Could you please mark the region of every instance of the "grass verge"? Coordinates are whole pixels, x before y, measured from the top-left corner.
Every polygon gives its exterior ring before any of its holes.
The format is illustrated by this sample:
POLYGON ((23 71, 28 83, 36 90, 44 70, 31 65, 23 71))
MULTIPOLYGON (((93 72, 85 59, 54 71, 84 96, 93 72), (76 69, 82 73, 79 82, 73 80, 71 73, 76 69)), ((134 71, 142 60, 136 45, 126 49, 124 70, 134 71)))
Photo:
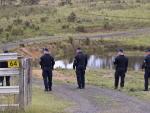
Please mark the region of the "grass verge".
MULTIPOLYGON (((31 106, 28 107, 24 110, 26 111, 13 111, 13 113, 65 113, 65 108, 66 108, 71 105, 71 103, 67 101, 57 97, 52 93, 48 92, 50 93, 45 93, 42 89, 37 86, 34 86, 33 91, 32 102, 31 106)), ((10 110, 4 112, 0 112, 1 113, 12 113, 12 111, 8 111, 10 110)))

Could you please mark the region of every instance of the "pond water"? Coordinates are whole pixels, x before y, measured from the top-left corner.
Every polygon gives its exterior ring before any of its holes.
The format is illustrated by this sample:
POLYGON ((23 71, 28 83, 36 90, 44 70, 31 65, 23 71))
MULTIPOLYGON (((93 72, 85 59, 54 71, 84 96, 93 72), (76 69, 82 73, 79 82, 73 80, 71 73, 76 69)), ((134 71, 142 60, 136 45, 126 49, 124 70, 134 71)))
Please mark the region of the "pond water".
MULTIPOLYGON (((112 69, 114 68, 113 61, 115 57, 113 56, 107 56, 103 57, 105 56, 90 55, 88 59, 88 63, 87 68, 94 69, 112 69)), ((144 57, 142 56, 130 56, 128 57, 129 59, 129 68, 137 71, 137 70, 141 69, 141 67, 144 57)), ((57 59, 54 67, 55 68, 59 68, 68 69, 72 69, 73 65, 73 58, 67 59, 63 59, 65 58, 58 60, 57 59)))

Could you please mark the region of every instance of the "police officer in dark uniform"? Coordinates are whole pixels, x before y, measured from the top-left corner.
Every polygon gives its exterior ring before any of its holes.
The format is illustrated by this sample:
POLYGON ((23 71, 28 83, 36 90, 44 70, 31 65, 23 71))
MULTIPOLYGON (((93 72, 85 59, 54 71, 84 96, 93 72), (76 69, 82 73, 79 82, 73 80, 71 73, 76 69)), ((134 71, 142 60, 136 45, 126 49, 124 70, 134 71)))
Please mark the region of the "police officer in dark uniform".
POLYGON ((124 53, 123 49, 119 49, 117 50, 118 52, 116 59, 115 57, 114 64, 116 69, 115 76, 115 82, 114 86, 115 84, 115 89, 117 89, 118 88, 119 80, 121 77, 120 86, 122 89, 124 86, 125 79, 125 75, 127 71, 128 65, 128 59, 124 54, 124 53))
POLYGON ((41 56, 40 60, 40 64, 42 69, 42 74, 44 82, 45 90, 46 91, 52 91, 52 71, 54 67, 55 62, 54 59, 50 54, 48 49, 46 48, 43 49, 44 54, 45 55, 41 56))
POLYGON ((85 72, 87 64, 88 59, 87 56, 88 55, 86 55, 82 52, 81 48, 78 48, 76 52, 76 56, 75 56, 73 65, 73 69, 76 69, 77 81, 79 90, 80 89, 84 89, 85 87, 85 72))
POLYGON ((143 66, 142 64, 142 69, 145 69, 144 79, 145 81, 144 85, 145 87, 144 91, 148 91, 148 80, 150 77, 150 49, 146 51, 145 50, 146 55, 144 59, 143 66))

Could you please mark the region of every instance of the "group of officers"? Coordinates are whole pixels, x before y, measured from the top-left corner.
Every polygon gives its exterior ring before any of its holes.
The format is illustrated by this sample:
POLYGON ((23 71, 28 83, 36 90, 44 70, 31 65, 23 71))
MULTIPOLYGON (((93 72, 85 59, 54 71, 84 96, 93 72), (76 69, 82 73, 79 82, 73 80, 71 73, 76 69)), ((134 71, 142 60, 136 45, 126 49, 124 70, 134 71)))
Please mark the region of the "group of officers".
MULTIPOLYGON (((43 50, 43 54, 40 59, 40 63, 42 71, 43 79, 44 81, 45 91, 52 91, 52 72, 54 68, 55 63, 54 59, 47 48, 44 48, 43 50)), ((117 49, 117 55, 113 62, 115 66, 115 75, 114 88, 117 89, 118 89, 119 82, 120 80, 120 88, 123 88, 124 86, 126 73, 128 68, 128 59, 125 55, 123 49, 117 49)), ((74 58, 73 69, 75 70, 77 79, 78 88, 80 89, 84 89, 85 87, 85 71, 87 66, 88 60, 88 56, 80 49, 82 48, 77 48, 75 57, 74 58)), ((148 79, 150 76, 150 50, 145 51, 145 55, 146 53, 142 67, 142 69, 145 69, 144 79, 145 81, 145 85, 144 83, 145 88, 144 91, 148 91, 148 79)))
MULTIPOLYGON (((115 81, 114 86, 116 90, 118 88, 119 80, 120 78, 120 87, 123 88, 124 86, 125 81, 125 77, 128 67, 128 59, 125 55, 123 49, 118 49, 117 56, 114 61, 115 69, 116 70, 115 73, 115 81)), ((148 87, 149 83, 148 79, 150 78, 150 49, 149 49, 145 51, 145 57, 141 68, 145 70, 144 77, 144 91, 148 91, 148 87)))
MULTIPOLYGON (((55 62, 54 58, 53 57, 50 53, 48 49, 46 48, 43 49, 43 54, 40 59, 40 63, 42 71, 43 80, 44 80, 45 91, 52 91, 52 76, 53 76, 52 72, 54 68, 55 62)), ((128 68, 128 59, 125 55, 123 49, 117 49, 117 55, 113 62, 115 66, 115 75, 114 88, 117 89, 118 89, 119 82, 120 80, 120 88, 123 88, 124 86, 126 73, 128 68)), ((88 62, 88 56, 80 49, 82 48, 77 48, 75 57, 74 58, 73 69, 75 70, 77 79, 78 88, 80 89, 84 89, 85 87, 85 72, 88 62)), ((148 91, 148 85, 149 81, 148 80, 150 76, 150 49, 145 51, 145 57, 141 68, 145 70, 144 79, 144 91, 148 91)), ((0 82, 3 87, 4 83, 4 77, 6 80, 6 86, 10 86, 10 76, 6 76, 6 77, 1 76, 0 78, 0 82)), ((7 62, 4 62, 0 63, 0 68, 3 67, 7 67, 7 62)), ((4 53, 8 53, 8 51, 4 51, 4 53)))

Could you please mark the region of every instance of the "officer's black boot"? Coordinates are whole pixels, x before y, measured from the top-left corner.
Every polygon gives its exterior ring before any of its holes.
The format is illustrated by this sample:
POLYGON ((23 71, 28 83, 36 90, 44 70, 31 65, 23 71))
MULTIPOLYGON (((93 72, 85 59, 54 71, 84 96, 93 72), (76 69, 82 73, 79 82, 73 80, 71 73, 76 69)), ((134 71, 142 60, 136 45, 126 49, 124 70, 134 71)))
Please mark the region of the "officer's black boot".
POLYGON ((52 91, 52 88, 50 86, 49 91, 52 91))
POLYGON ((149 85, 145 84, 145 88, 144 91, 148 91, 148 86, 149 85))
POLYGON ((118 89, 117 85, 116 87, 115 85, 114 89, 118 89))
POLYGON ((6 86, 10 86, 10 76, 6 76, 6 86))
POLYGON ((144 91, 148 91, 148 77, 146 73, 144 78, 145 80, 144 87, 145 87, 144 91))
POLYGON ((2 81, 2 86, 4 86, 4 81, 2 81))

